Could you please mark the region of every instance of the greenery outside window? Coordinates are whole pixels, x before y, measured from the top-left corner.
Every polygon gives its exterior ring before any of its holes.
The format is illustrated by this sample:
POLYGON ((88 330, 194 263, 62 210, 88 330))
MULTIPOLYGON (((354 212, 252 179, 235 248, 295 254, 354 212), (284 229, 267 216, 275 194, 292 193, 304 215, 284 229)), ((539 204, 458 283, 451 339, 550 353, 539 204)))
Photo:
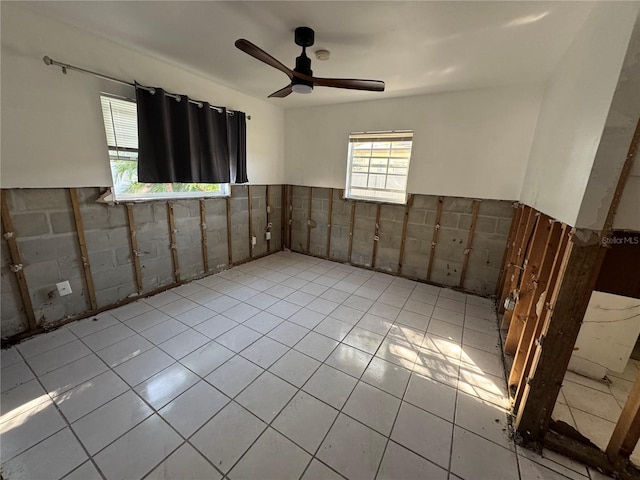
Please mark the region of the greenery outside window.
POLYGON ((137 175, 138 147, 137 113, 135 101, 112 96, 102 93, 101 98, 102 110, 109 155, 113 185, 114 201, 135 201, 174 198, 194 198, 224 196, 229 196, 229 184, 175 183, 139 183, 137 175))
POLYGON ((347 198, 403 204, 407 202, 407 184, 413 137, 413 131, 396 131, 394 132, 376 132, 354 133, 350 134, 349 139, 348 165, 345 194, 347 198))

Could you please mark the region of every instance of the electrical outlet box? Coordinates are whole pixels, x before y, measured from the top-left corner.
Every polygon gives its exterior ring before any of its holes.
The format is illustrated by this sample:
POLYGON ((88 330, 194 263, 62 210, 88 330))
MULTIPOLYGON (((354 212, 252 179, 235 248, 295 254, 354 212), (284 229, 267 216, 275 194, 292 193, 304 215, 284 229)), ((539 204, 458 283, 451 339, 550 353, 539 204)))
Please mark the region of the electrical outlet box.
POLYGON ((64 281, 56 284, 57 289, 60 296, 64 296, 68 295, 72 293, 71 287, 69 281, 64 281))
POLYGON ((256 236, 252 236, 252 246, 256 246, 257 242, 257 240, 256 236))
POLYGON ((265 238, 267 241, 271 240, 271 232, 266 232, 265 234, 265 238))

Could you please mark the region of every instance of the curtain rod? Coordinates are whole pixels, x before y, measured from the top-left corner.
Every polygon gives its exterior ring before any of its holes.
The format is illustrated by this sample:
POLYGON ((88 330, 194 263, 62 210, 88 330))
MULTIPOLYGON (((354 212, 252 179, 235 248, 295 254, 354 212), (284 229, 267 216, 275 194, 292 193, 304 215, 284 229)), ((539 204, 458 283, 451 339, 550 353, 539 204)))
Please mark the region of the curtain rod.
MULTIPOLYGON (((56 61, 48 56, 43 56, 43 62, 47 65, 51 65, 60 67, 63 73, 66 74, 67 70, 71 70, 86 74, 109 81, 120 84, 130 86, 135 88, 137 84, 120 79, 72 65, 56 61)), ((155 88, 143 86, 138 84, 137 87, 155 93, 155 88)), ((172 97, 179 101, 181 97, 179 95, 165 92, 165 95, 172 97)), ((189 102, 202 107, 204 103, 190 99, 189 102)), ((210 107, 221 112, 221 107, 210 106, 210 107)), ((228 114, 233 115, 234 110, 227 110, 228 114)), ((251 115, 246 115, 247 120, 251 120, 251 115)))

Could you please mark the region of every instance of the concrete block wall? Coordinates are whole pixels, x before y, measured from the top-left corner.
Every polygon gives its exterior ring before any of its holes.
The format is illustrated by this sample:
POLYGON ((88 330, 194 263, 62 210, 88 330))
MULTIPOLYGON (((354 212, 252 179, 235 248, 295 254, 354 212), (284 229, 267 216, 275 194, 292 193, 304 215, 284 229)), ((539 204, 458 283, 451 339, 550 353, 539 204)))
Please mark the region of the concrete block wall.
MULTIPOLYGON (((401 273, 399 267, 405 209, 404 205, 381 204, 375 265, 376 270, 398 274, 410 278, 426 281, 439 202, 438 196, 414 195, 409 209, 404 253, 401 273)), ((328 219, 328 199, 332 189, 312 188, 311 219, 317 226, 310 230, 310 251, 306 252, 309 187, 292 186, 292 231, 291 250, 326 257, 327 237, 326 225, 330 222, 332 226, 331 232, 330 259, 348 262, 352 201, 341 197, 342 192, 334 188, 332 216, 328 219)), ((512 201, 481 200, 463 288, 468 291, 485 295, 494 295, 513 214, 512 201)), ((435 248, 430 282, 441 285, 459 287, 471 225, 474 199, 443 197, 438 240, 435 248)), ((351 260, 352 265, 372 267, 378 203, 356 201, 355 206, 351 260)))
MULTIPOLYGON (((11 217, 37 324, 46 328, 69 318, 80 317, 92 311, 86 284, 69 191, 69 189, 23 189, 3 190, 11 217), (56 282, 70 281, 73 294, 62 297, 57 293, 56 282)), ((121 204, 111 205, 96 202, 101 192, 100 188, 80 188, 77 192, 98 309, 108 307, 138 295, 126 206, 121 204)), ((137 241, 142 281, 142 295, 176 283, 173 265, 167 200, 131 204, 137 241)), ((196 199, 172 200, 180 281, 187 281, 204 275, 200 211, 200 201, 196 199)), ((12 263, 5 238, 2 239, 2 275, 1 333, 3 338, 27 332, 27 322, 15 275, 10 268, 12 263)), ((227 218, 226 198, 212 198, 204 200, 207 229, 207 250, 210 274, 228 267, 227 218)), ((237 186, 232 189, 230 205, 233 263, 249 259, 249 222, 247 186, 237 186)), ((252 256, 266 255, 266 186, 252 186, 252 226, 258 241, 252 256)), ((270 245, 272 253, 281 249, 281 185, 271 187, 273 235, 270 245)))

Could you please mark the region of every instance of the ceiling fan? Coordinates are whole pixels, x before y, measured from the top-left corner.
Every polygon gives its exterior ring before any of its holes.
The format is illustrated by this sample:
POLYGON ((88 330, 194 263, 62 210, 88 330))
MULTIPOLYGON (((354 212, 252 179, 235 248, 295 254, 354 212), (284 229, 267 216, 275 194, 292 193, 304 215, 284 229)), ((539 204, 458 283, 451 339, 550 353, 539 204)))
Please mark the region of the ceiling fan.
POLYGON ((306 48, 314 45, 314 31, 307 27, 297 27, 295 31, 295 43, 302 47, 302 54, 296 58, 296 67, 292 70, 252 43, 244 39, 240 39, 235 42, 236 47, 251 56, 285 73, 290 79, 292 83, 268 96, 282 98, 287 96, 293 92, 307 94, 312 92, 314 86, 318 86, 357 90, 376 91, 384 91, 385 85, 383 81, 375 80, 349 79, 321 78, 312 76, 311 61, 306 54, 306 48))

